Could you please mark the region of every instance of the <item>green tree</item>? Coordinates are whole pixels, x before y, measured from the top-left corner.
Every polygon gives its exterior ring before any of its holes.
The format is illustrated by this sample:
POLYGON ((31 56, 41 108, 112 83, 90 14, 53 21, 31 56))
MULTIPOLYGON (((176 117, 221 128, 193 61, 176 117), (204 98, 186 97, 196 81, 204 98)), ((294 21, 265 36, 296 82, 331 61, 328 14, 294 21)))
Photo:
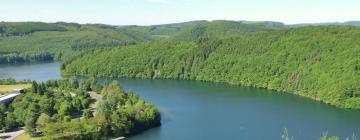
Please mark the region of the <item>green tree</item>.
POLYGON ((0 130, 4 130, 6 126, 6 120, 5 122, 6 117, 6 113, 5 115, 6 111, 6 108, 4 104, 0 104, 0 130))
POLYGON ((46 87, 45 83, 41 83, 38 87, 39 92, 38 93, 42 95, 46 92, 46 87))
POLYGON ((30 90, 34 93, 37 93, 38 91, 37 87, 38 89, 38 85, 36 81, 33 81, 32 84, 32 90, 30 90))
POLYGON ((77 97, 73 98, 71 102, 72 106, 73 107, 77 110, 82 110, 83 108, 81 99, 77 97))
POLYGON ((71 116, 64 116, 63 118, 64 122, 70 122, 71 120, 71 116))
POLYGON ((41 113, 36 122, 36 127, 37 131, 42 132, 43 132, 45 127, 46 127, 46 125, 52 122, 51 117, 44 113, 41 113))
POLYGON ((55 112, 54 107, 55 104, 54 99, 48 96, 45 96, 41 97, 41 98, 38 104, 39 104, 40 110, 43 113, 47 113, 45 114, 51 115, 55 112))
POLYGON ((10 112, 11 113, 8 113, 5 119, 5 128, 6 130, 10 130, 18 126, 18 124, 16 120, 16 118, 14 114, 10 112))
POLYGON ((79 83, 77 78, 75 77, 71 77, 69 80, 70 87, 76 89, 79 87, 79 83))
POLYGON ((32 117, 27 118, 25 122, 25 129, 27 133, 31 136, 37 136, 36 126, 35 122, 36 124, 36 116, 32 116, 32 117))
POLYGON ((92 118, 93 116, 92 111, 91 113, 90 109, 84 109, 83 112, 83 117, 86 119, 92 118))
POLYGON ((114 134, 114 135, 119 136, 123 136, 130 133, 131 127, 131 121, 129 121, 127 117, 128 115, 124 112, 120 110, 119 110, 115 113, 113 113, 111 117, 112 123, 111 128, 112 126, 112 130, 114 134))
POLYGON ((71 105, 68 101, 64 101, 61 105, 59 109, 58 114, 64 117, 70 115, 71 113, 71 109, 72 109, 71 105))

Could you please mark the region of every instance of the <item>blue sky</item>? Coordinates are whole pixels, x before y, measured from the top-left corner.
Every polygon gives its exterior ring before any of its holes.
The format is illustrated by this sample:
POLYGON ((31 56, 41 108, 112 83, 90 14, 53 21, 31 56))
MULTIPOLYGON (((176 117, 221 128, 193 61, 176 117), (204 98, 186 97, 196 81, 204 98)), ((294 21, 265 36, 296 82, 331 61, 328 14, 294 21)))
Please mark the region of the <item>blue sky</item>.
POLYGON ((53 22, 60 21, 84 23, 100 23, 118 25, 147 25, 169 23, 197 20, 210 20, 223 19, 227 20, 278 21, 290 24, 298 23, 331 22, 339 21, 340 22, 352 20, 360 20, 360 0, 0 0, 0 21, 34 21, 53 22))

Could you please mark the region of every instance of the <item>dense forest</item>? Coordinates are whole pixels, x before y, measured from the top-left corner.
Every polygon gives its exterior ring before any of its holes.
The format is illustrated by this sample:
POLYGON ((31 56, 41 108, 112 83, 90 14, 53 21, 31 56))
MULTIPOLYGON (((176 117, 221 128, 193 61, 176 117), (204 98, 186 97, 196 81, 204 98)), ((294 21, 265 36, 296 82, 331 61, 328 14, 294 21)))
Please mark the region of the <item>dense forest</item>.
MULTIPOLYGON (((119 77, 154 78, 164 78, 223 82, 232 84, 265 88, 292 93, 322 101, 329 104, 345 108, 360 108, 360 39, 360 28, 349 26, 317 26, 277 30, 273 29, 262 30, 255 26, 246 27, 248 32, 239 32, 244 31, 242 27, 230 29, 238 30, 238 34, 215 23, 211 25, 196 26, 189 30, 185 30, 167 39, 143 44, 105 50, 94 50, 62 67, 65 74, 119 77), (259 32, 251 32, 254 30, 259 32)), ((229 26, 234 24, 223 24, 229 26)))
POLYGON ((32 33, 42 31, 67 31, 67 29, 63 27, 54 24, 50 24, 38 22, 0 22, 0 35, 3 36, 14 36, 31 34, 32 33))
MULTIPOLYGON (((31 22, 0 22, 0 64, 24 63, 57 60, 66 63, 85 53, 90 50, 101 48, 107 48, 139 44, 169 38, 173 38, 185 40, 196 38, 200 36, 207 37, 227 38, 237 36, 241 34, 252 34, 260 32, 265 32, 282 29, 286 29, 290 27, 297 27, 313 25, 314 24, 296 25, 286 25, 280 22, 266 21, 235 21, 217 20, 213 21, 199 20, 180 23, 146 26, 137 26, 133 25, 127 26, 116 26, 101 24, 83 24, 59 22, 53 23, 31 22)), ((342 24, 338 23, 325 23, 319 25, 357 25, 358 22, 347 22, 342 24)))
POLYGON ((53 61, 54 59, 54 54, 53 54, 49 52, 26 52, 24 53, 16 53, 0 54, 0 64, 8 64, 25 63, 40 62, 49 61, 53 61))
POLYGON ((121 30, 117 30, 117 28, 109 25, 87 24, 83 25, 74 23, 49 23, 27 22, 14 23, 10 22, 0 22, 0 56, 1 60, 0 64, 9 63, 18 63, 38 61, 47 61, 50 53, 52 59, 64 61, 70 60, 79 55, 89 50, 96 48, 103 48, 136 44, 151 40, 144 35, 134 32, 126 32, 121 30), (41 58, 45 53, 47 58, 41 58))
POLYGON ((161 25, 143 26, 138 26, 134 25, 124 26, 119 27, 118 30, 126 31, 127 32, 131 32, 140 33, 144 35, 148 36, 154 39, 165 38, 167 38, 177 33, 192 27, 200 25, 204 23, 207 23, 207 21, 201 20, 197 21, 193 21, 180 23, 166 24, 161 25))
MULTIPOLYGON (((204 21, 193 21, 189 22, 148 26, 114 26, 99 24, 88 24, 66 23, 62 22, 52 23, 30 22, 0 22, 0 64, 24 63, 29 62, 55 60, 59 60, 65 63, 85 53, 90 50, 101 48, 107 48, 132 45, 145 43, 150 41, 159 40, 177 35, 180 38, 185 38, 178 32, 183 32, 190 31, 194 28, 204 29, 205 27, 217 25, 228 29, 228 33, 223 34, 219 34, 216 36, 225 35, 232 35, 242 33, 253 33, 259 31, 267 31, 275 29, 275 25, 268 23, 252 23, 246 24, 242 22, 228 21, 216 21, 212 22, 204 21)), ((213 30, 212 35, 216 34, 216 30, 213 30)))
MULTIPOLYGON (((32 82, 32 88, 25 90, 27 91, 18 97, 9 105, 0 104, 0 130, 7 131, 21 126, 25 126, 25 130, 31 137, 40 137, 43 139, 82 139, 86 140, 93 139, 103 139, 107 138, 131 135, 156 126, 160 125, 160 114, 157 108, 153 105, 144 101, 132 92, 125 92, 116 81, 110 83, 106 82, 103 86, 98 84, 94 78, 90 78, 86 80, 78 81, 75 77, 63 80, 52 80, 42 83, 32 82), (89 93, 94 94, 99 93, 100 99, 92 98, 89 93)), ((15 81, 10 79, 0 80, 7 83, 15 81)))
POLYGON ((154 78, 165 78, 224 82, 233 84, 265 88, 299 94, 334 105, 347 108, 360 108, 359 102, 360 98, 359 75, 360 68, 359 45, 359 27, 345 26, 315 26, 295 28, 276 22, 231 21, 220 20, 216 21, 194 21, 182 23, 148 26, 114 26, 99 24, 54 23, 24 22, 20 23, 12 22, 0 22, 0 64, 37 62, 42 61, 60 60, 64 63, 62 67, 64 74, 70 74, 121 77, 154 78))
POLYGON ((226 38, 235 37, 241 35, 248 35, 263 32, 267 32, 279 29, 267 24, 259 23, 246 23, 234 21, 216 20, 215 21, 202 23, 197 25, 190 28, 188 28, 176 34, 171 37, 177 40, 190 41, 201 38, 226 38))

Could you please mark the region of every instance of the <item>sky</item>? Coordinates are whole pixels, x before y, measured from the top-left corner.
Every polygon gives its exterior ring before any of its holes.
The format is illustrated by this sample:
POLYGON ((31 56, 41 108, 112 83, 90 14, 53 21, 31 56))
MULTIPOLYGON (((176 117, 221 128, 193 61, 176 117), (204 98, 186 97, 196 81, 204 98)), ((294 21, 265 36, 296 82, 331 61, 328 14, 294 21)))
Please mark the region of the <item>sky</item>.
POLYGON ((333 22, 339 22, 360 20, 360 0, 0 0, 0 21, 30 21, 53 22, 62 21, 66 22, 89 23, 98 23, 116 25, 149 25, 182 22, 196 20, 238 20, 261 21, 279 21, 287 24, 306 23, 333 22))

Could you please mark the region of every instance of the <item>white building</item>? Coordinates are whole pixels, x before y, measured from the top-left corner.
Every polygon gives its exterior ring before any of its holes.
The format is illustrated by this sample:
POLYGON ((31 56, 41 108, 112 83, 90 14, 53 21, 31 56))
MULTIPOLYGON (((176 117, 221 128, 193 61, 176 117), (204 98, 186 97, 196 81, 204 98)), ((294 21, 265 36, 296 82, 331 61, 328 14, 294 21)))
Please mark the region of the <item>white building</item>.
POLYGON ((20 95, 20 93, 14 93, 1 97, 0 98, 0 103, 7 104, 11 102, 11 101, 15 99, 16 96, 20 95))

